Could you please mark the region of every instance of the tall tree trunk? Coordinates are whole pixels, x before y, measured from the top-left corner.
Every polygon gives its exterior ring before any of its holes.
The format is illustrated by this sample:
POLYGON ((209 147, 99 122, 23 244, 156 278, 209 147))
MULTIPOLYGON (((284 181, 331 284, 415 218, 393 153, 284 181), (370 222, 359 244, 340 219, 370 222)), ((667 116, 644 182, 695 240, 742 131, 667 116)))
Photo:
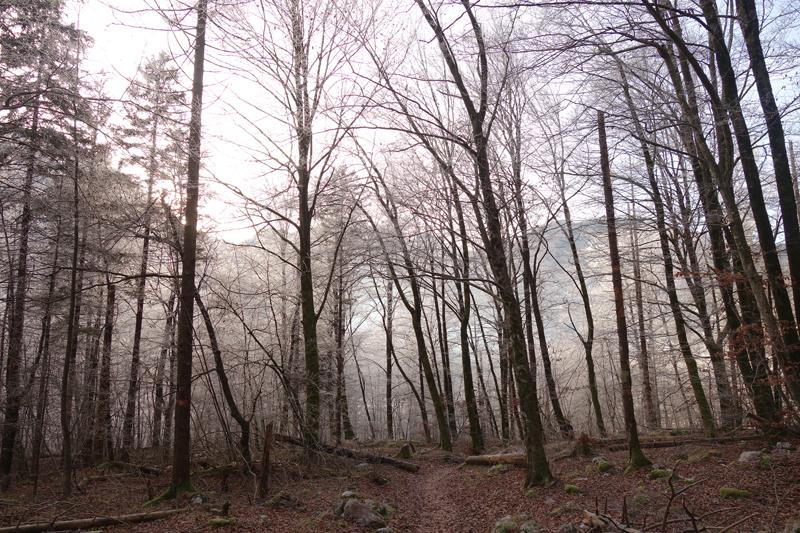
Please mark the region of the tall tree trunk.
POLYGON ((614 291, 617 330, 619 343, 622 389, 622 396, 625 425, 625 430, 629 448, 629 468, 637 469, 651 462, 643 454, 639 441, 634 409, 632 390, 632 382, 629 358, 628 336, 624 305, 620 259, 617 241, 616 226, 610 168, 606 138, 604 113, 598 110, 598 119, 599 141, 609 243, 614 291))
POLYGON ((77 153, 74 157, 73 182, 73 242, 67 339, 61 382, 60 417, 62 436, 62 496, 67 497, 71 495, 72 477, 71 397, 72 393, 71 387, 72 367, 76 360, 81 301, 82 269, 79 275, 79 255, 82 255, 81 248, 79 205, 79 161, 77 153))
POLYGON ((33 217, 31 203, 38 139, 39 101, 37 97, 34 103, 30 132, 30 149, 22 192, 22 209, 19 221, 19 231, 16 267, 16 286, 13 290, 13 301, 6 304, 6 308, 12 307, 9 329, 8 348, 6 363, 6 397, 0 445, 0 488, 5 491, 10 487, 10 476, 17 433, 19 429, 19 415, 24 394, 20 386, 20 372, 22 361, 22 344, 24 329, 25 307, 28 282, 28 267, 29 236, 33 217))
POLYGON ((192 341, 195 288, 197 225, 198 208, 202 103, 207 11, 207 0, 200 0, 197 7, 197 16, 189 141, 188 148, 189 156, 187 180, 180 303, 180 308, 177 328, 176 379, 173 467, 171 482, 169 491, 172 496, 176 496, 181 492, 190 488, 191 426, 192 341))
MULTIPOLYGON (((795 308, 795 316, 800 316, 800 226, 798 222, 798 207, 794 193, 793 182, 780 113, 775 99, 761 43, 758 17, 755 0, 736 0, 738 19, 746 44, 757 90, 766 124, 783 222, 785 242, 795 308)), ((789 372, 796 377, 800 371, 796 369, 789 372)))
MULTIPOLYGON (((677 70, 670 54, 665 51, 661 54, 667 66, 686 120, 679 128, 686 151, 690 154, 693 172, 707 224, 714 267, 716 271, 726 316, 726 328, 733 336, 730 346, 753 398, 757 413, 764 419, 773 420, 777 410, 768 384, 760 313, 756 303, 757 295, 751 295, 736 273, 740 272, 761 291, 760 276, 755 272, 730 181, 732 169, 732 138, 720 106, 715 106, 720 163, 716 163, 700 128, 699 109, 689 58, 683 48, 679 47, 681 75, 677 70), (718 196, 715 180, 719 187, 729 213, 730 227, 726 222, 718 196), (742 313, 741 322, 735 306, 734 285, 738 288, 742 313), (731 268, 725 242, 727 238, 731 250, 739 251, 731 256, 738 267, 731 268), (731 276, 736 281, 730 284, 731 276)), ((676 39, 681 40, 681 30, 675 17, 676 39)), ((716 88, 704 84, 710 93, 716 88)), ((713 70, 713 57, 709 63, 713 70)))
MULTIPOLYGON (((800 344, 791 303, 782 272, 769 215, 764 201, 759 173, 748 129, 740 103, 736 79, 729 52, 724 39, 715 4, 710 0, 701 0, 704 17, 709 28, 720 74, 725 104, 733 127, 737 143, 753 216, 762 250, 762 254, 774 300, 774 307, 779 323, 774 322, 769 304, 760 284, 755 288, 756 276, 750 276, 751 288, 756 296, 763 319, 767 321, 768 328, 775 344, 775 351, 787 379, 787 387, 796 401, 800 403, 800 344)), ((782 207, 792 201, 785 196, 794 197, 790 190, 780 194, 782 207)), ((787 238, 797 239, 797 228, 796 221, 787 238)))

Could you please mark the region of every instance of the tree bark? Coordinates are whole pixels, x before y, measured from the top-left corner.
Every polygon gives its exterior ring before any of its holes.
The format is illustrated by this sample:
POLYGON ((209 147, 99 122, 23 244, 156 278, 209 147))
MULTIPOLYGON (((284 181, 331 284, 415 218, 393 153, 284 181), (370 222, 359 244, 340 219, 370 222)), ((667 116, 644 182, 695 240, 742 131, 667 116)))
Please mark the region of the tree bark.
POLYGON ((189 155, 186 197, 181 284, 180 307, 177 329, 176 380, 174 441, 172 478, 169 491, 174 496, 191 486, 190 475, 191 445, 191 404, 193 316, 195 292, 196 251, 197 231, 197 216, 199 193, 199 184, 202 102, 207 12, 207 0, 200 0, 197 7, 197 16, 189 142, 188 149, 189 155))
POLYGON ((650 463, 643 454, 639 441, 638 432, 635 416, 632 392, 632 383, 629 359, 628 336, 624 305, 620 259, 617 241, 615 217, 609 158, 606 139, 605 124, 605 119, 603 111, 598 111, 598 126, 602 173, 612 274, 618 339, 619 343, 623 408, 625 423, 625 429, 629 450, 629 467, 636 469, 650 463))

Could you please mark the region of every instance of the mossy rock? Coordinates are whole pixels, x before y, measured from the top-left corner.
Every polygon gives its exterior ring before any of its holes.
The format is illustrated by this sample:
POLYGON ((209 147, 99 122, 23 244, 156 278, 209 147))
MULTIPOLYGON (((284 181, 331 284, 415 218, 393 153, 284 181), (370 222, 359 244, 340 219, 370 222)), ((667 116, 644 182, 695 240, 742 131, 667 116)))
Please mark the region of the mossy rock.
POLYGON ((626 468, 623 473, 624 476, 632 475, 638 472, 641 467, 641 466, 633 464, 629 464, 626 468))
POLYGON ((601 461, 597 464, 597 468, 598 472, 603 473, 610 471, 613 467, 609 462, 605 461, 601 461))
POLYGON ((648 481, 649 480, 655 480, 668 477, 670 475, 668 471, 662 470, 652 470, 647 476, 648 481))
POLYGON ((750 497, 753 495, 751 493, 745 490, 730 488, 724 488, 720 488, 720 497, 724 499, 738 499, 750 497))
POLYGON ((568 501, 562 505, 550 511, 550 515, 557 515, 566 514, 577 510, 577 507, 574 501, 568 501))
POLYGON ((528 498, 532 498, 536 496, 537 495, 537 491, 534 489, 530 489, 525 493, 525 497, 528 498))
POLYGON ((510 516, 506 516, 494 524, 491 530, 491 533, 512 533, 518 531, 520 521, 518 517, 510 516))
POLYGON ((215 518, 208 521, 209 525, 217 527, 221 527, 232 526, 236 524, 237 522, 236 518, 215 518))
POLYGON ((761 470, 770 470, 771 468, 771 456, 767 455, 759 457, 760 465, 761 470))
POLYGON ((645 494, 637 494, 632 500, 633 505, 639 508, 643 508, 647 506, 651 502, 651 498, 645 494))
POLYGON ((412 446, 408 443, 404 443, 399 452, 395 457, 399 459, 412 459, 412 446))
POLYGON ((564 491, 570 494, 577 494, 581 492, 581 489, 574 485, 568 484, 564 486, 564 491))
POLYGON ((505 464, 500 464, 490 467, 488 472, 495 473, 500 473, 505 472, 509 469, 508 468, 505 464))

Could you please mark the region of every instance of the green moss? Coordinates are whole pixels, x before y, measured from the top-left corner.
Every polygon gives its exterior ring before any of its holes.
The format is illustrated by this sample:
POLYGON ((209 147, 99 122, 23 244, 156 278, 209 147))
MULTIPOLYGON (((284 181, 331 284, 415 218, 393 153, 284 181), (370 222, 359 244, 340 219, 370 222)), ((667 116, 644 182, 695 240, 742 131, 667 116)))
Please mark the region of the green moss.
POLYGON ((531 498, 537 495, 537 491, 534 489, 530 489, 525 493, 525 497, 527 498, 531 498))
POLYGON ((308 489, 303 489, 299 491, 299 494, 306 494, 310 493, 310 490, 308 489))
POLYGON ((760 465, 761 469, 763 470, 767 470, 771 469, 771 457, 767 455, 759 457, 760 465))
POLYGON ((736 489, 730 488, 720 488, 720 496, 724 499, 737 499, 750 497, 753 495, 745 490, 736 489))
POLYGON ((568 484, 564 486, 564 491, 570 494, 577 494, 581 492, 581 490, 578 486, 568 484))
POLYGON ((648 481, 649 480, 655 480, 669 477, 670 476, 670 472, 665 470, 652 470, 647 476, 648 481))
POLYGON ((638 507, 642 508, 648 505, 651 501, 650 497, 645 494, 637 494, 632 500, 633 504, 638 507))
POLYGON ((499 465, 492 466, 489 470, 489 472, 493 473, 497 473, 504 472, 507 470, 507 466, 503 464, 497 464, 499 465))
POLYGON ((608 472, 612 469, 612 465, 609 462, 605 461, 600 461, 597 466, 597 470, 602 473, 608 472))
POLYGON ((16 499, 0 499, 0 503, 9 504, 23 504, 24 502, 20 500, 16 499))

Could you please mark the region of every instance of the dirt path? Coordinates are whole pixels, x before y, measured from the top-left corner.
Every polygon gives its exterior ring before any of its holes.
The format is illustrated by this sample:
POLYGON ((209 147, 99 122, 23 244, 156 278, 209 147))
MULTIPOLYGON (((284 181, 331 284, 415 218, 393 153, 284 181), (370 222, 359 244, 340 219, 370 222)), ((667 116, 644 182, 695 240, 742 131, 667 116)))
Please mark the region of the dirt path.
POLYGON ((420 508, 418 514, 419 525, 423 527, 418 530, 433 533, 450 533, 454 531, 468 531, 457 527, 459 516, 464 514, 464 510, 458 507, 459 502, 454 499, 451 490, 458 481, 458 473, 453 465, 425 465, 426 472, 421 472, 423 476, 417 488, 420 508))

